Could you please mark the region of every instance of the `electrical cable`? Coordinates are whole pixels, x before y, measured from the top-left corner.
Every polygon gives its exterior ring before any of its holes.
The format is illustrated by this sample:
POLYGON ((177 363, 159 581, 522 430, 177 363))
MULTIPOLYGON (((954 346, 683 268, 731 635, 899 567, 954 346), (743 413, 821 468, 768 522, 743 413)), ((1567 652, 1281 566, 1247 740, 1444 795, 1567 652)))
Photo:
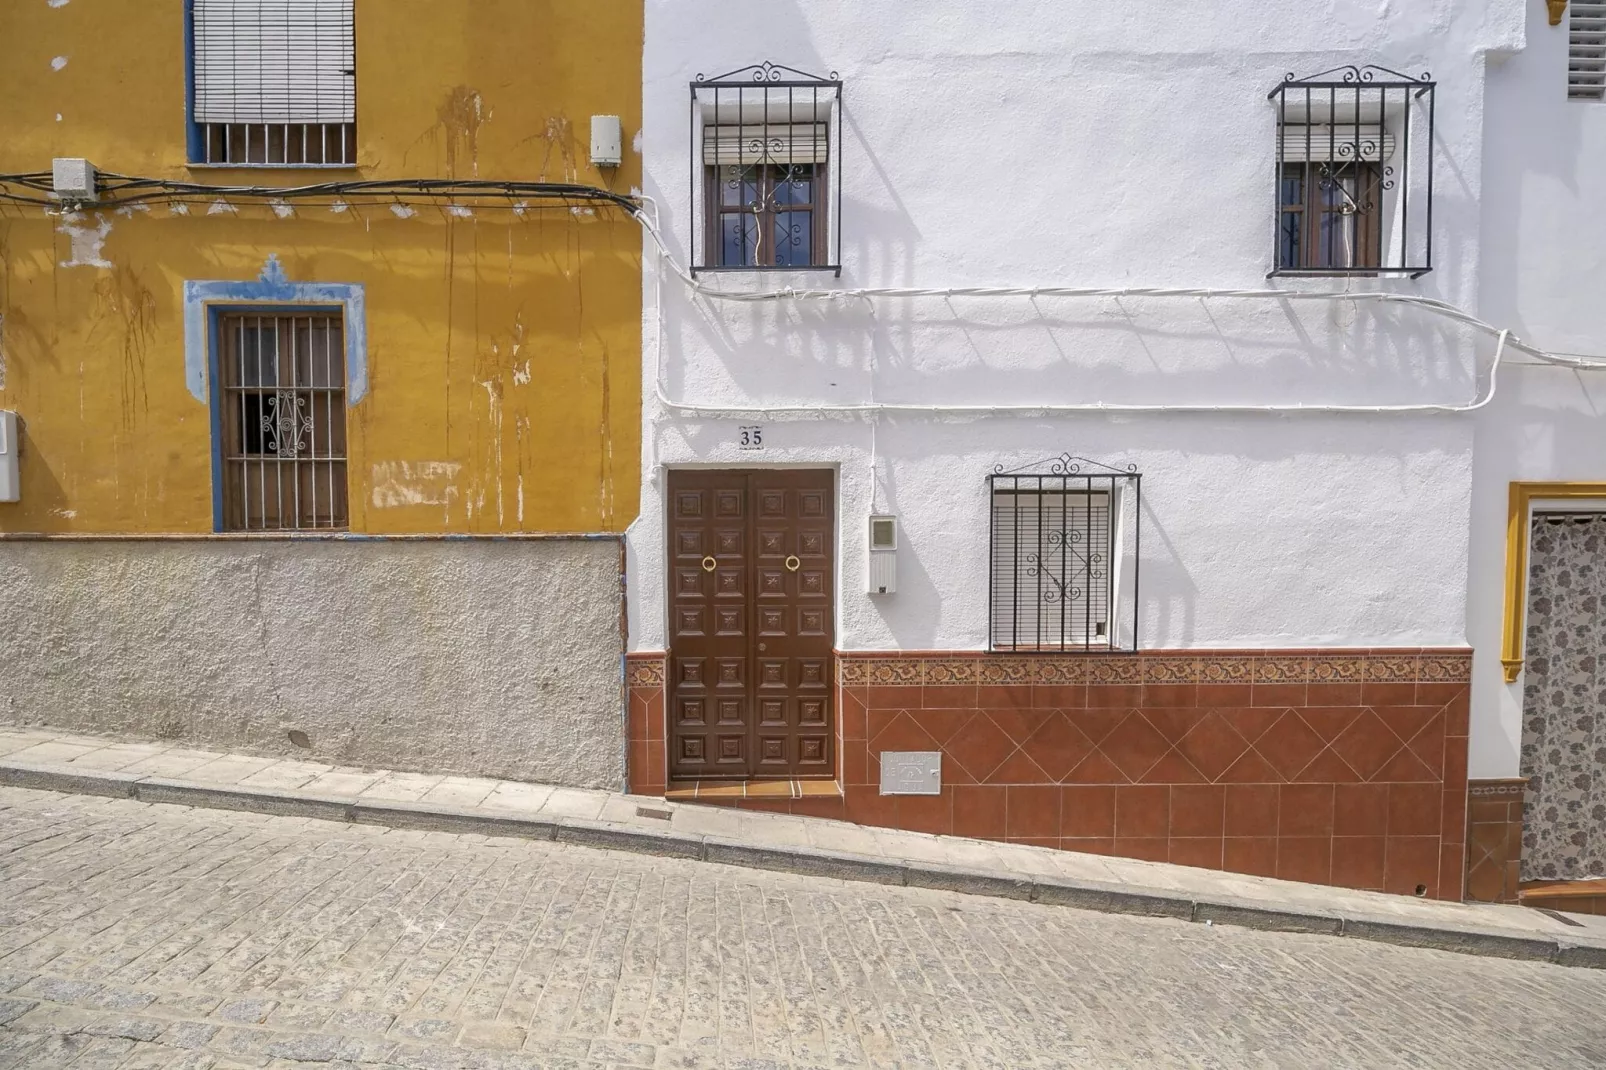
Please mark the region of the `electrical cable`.
MULTIPOLYGON (((97 176, 99 200, 89 208, 114 209, 134 204, 189 198, 220 199, 232 198, 293 200, 326 196, 392 198, 404 197, 536 198, 613 204, 634 216, 640 205, 632 197, 586 184, 464 179, 339 180, 300 186, 230 186, 130 176, 104 171, 97 176)), ((71 207, 52 193, 50 173, 0 175, 0 200, 60 209, 71 207), (42 193, 42 197, 12 192, 6 186, 42 193)))
MULTIPOLYGON (((764 291, 727 291, 703 283, 674 259, 653 218, 646 214, 652 200, 645 197, 640 221, 659 252, 659 259, 688 289, 702 297, 738 302, 797 301, 885 298, 891 299, 1025 297, 1121 298, 1129 297, 1218 299, 1223 298, 1397 304, 1418 308, 1484 333, 1496 340, 1495 366, 1504 358, 1508 348, 1522 351, 1544 362, 1585 370, 1606 370, 1606 360, 1555 355, 1515 338, 1509 330, 1497 327, 1447 302, 1417 295, 1375 291, 1341 292, 1183 287, 1077 287, 1055 286, 882 287, 827 289, 782 288, 764 291)), ((1491 402, 1498 381, 1492 364, 1489 389, 1483 396, 1462 404, 1339 405, 1296 403, 1266 404, 1111 403, 986 405, 938 405, 880 402, 841 405, 821 404, 782 406, 717 406, 677 401, 668 396, 662 380, 662 288, 658 288, 658 332, 654 348, 654 382, 656 399, 668 410, 716 418, 744 418, 760 415, 781 417, 835 414, 914 413, 966 415, 1051 415, 1059 413, 1183 412, 1222 413, 1464 413, 1479 410, 1491 402)))
MULTIPOLYGON (((897 413, 973 415, 1051 415, 1057 413, 1143 412, 1298 413, 1466 413, 1485 407, 1495 396, 1498 366, 1509 347, 1544 363, 1584 370, 1606 370, 1606 358, 1548 353, 1446 301, 1417 295, 1378 291, 1323 292, 1268 288, 1028 286, 797 288, 743 291, 727 290, 706 284, 675 259, 656 222, 656 204, 646 195, 624 195, 587 184, 458 179, 342 180, 299 186, 222 186, 101 172, 103 199, 92 207, 110 209, 162 200, 186 203, 257 197, 284 202, 334 196, 341 205, 346 197, 403 198, 524 198, 609 204, 621 208, 641 225, 657 251, 659 260, 692 294, 712 300, 741 303, 928 298, 1170 298, 1345 302, 1407 305, 1460 324, 1497 340, 1486 394, 1464 404, 1420 403, 1395 405, 1143 403, 1090 402, 1077 404, 941 405, 890 402, 743 406, 701 404, 670 399, 664 386, 662 361, 663 307, 661 277, 655 271, 654 393, 666 410, 712 417, 791 416, 897 413)), ((0 200, 60 209, 66 206, 52 192, 50 172, 0 175, 0 200), (9 186, 39 192, 39 198, 11 192, 9 186)))

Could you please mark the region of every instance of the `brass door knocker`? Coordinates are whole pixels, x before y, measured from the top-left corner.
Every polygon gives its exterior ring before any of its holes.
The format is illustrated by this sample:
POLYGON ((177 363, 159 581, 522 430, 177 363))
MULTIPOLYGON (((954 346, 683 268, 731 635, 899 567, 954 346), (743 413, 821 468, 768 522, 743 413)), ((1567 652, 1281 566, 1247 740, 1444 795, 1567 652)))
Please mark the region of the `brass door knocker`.
POLYGON ((716 559, 712 556, 705 556, 702 561, 702 567, 705 572, 711 572, 715 570, 717 564, 716 559))
POLYGON ((800 568, 801 561, 797 556, 791 555, 786 558, 784 563, 788 571, 795 572, 800 568))

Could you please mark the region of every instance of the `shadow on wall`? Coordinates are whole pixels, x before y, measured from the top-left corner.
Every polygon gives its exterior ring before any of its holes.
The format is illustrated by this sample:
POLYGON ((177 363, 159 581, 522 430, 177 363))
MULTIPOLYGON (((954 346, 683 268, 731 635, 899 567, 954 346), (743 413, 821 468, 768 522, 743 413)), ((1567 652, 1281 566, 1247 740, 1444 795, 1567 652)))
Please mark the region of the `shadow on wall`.
MULTIPOLYGON (((986 561, 964 563, 942 559, 964 553, 969 540, 964 532, 936 530, 901 539, 897 559, 897 597, 868 596, 868 602, 902 650, 940 649, 939 635, 952 634, 954 627, 944 627, 944 612, 968 615, 969 608, 955 605, 948 590, 940 588, 932 573, 949 576, 986 567, 986 561)), ((1143 502, 1142 545, 1137 603, 1139 647, 1189 646, 1194 640, 1198 589, 1149 500, 1143 502)), ((899 502, 897 466, 889 465, 877 473, 879 487, 877 508, 901 517, 940 520, 929 511, 905 510, 899 502)), ((1122 594, 1123 614, 1133 605, 1126 594, 1122 594)), ((985 599, 979 609, 985 615, 989 609, 985 599)))
POLYGON ((1540 345, 1584 346, 1580 331, 1600 337, 1596 311, 1566 301, 1567 296, 1583 293, 1576 283, 1606 262, 1606 222, 1589 204, 1579 176, 1597 174, 1606 160, 1606 113, 1598 103, 1565 98, 1566 35, 1552 32, 1529 36, 1529 48, 1489 70, 1485 119, 1486 143, 1501 150, 1484 154, 1483 186, 1481 300, 1488 316, 1540 345), (1577 315, 1556 321, 1549 314, 1575 310, 1577 315))
POLYGON ((1165 646, 1187 648, 1194 640, 1198 590, 1151 502, 1147 499, 1143 502, 1142 531, 1142 557, 1139 563, 1138 633, 1140 649, 1165 646))
MULTIPOLYGON (((31 436, 27 419, 19 414, 17 423, 18 435, 20 498, 28 503, 31 516, 49 516, 49 521, 43 524, 31 523, 16 527, 3 523, 5 513, 0 512, 0 530, 52 531, 70 529, 76 514, 68 506, 68 493, 51 467, 46 452, 36 446, 31 436)), ((9 507, 4 504, 0 504, 0 511, 9 507)))
MULTIPOLYGON (((1464 404, 1473 401, 1494 345, 1489 338, 1412 309, 1293 302, 1222 304, 1159 298, 880 299, 843 302, 784 301, 737 305, 696 298, 692 316, 668 318, 664 345, 668 352, 710 351, 738 393, 755 397, 847 403, 868 400, 872 376, 878 402, 1019 404, 1026 395, 1046 403, 1239 403, 1464 404), (1278 322, 1268 324, 1267 307, 1277 307, 1278 322)), ((666 369, 667 387, 678 398, 686 388, 683 370, 676 361, 666 369)))
MULTIPOLYGON (((940 589, 925 561, 925 555, 940 552, 945 543, 943 538, 909 538, 906 532, 900 534, 896 563, 897 577, 897 596, 866 595, 868 602, 885 626, 887 634, 894 636, 899 650, 928 650, 938 648, 937 637, 942 630, 942 614, 947 606, 944 590, 940 589)), ((900 506, 896 465, 878 465, 871 478, 877 482, 876 507, 897 516, 908 516, 900 506)))

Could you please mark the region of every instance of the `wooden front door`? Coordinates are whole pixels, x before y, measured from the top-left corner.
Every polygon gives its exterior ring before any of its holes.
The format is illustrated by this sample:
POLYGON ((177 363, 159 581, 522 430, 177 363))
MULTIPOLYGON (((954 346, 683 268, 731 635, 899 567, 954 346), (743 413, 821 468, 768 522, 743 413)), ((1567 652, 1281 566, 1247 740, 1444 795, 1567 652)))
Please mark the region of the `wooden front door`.
POLYGON ((832 696, 834 473, 828 470, 673 470, 669 472, 670 630, 668 699, 669 775, 673 779, 834 776, 832 696))

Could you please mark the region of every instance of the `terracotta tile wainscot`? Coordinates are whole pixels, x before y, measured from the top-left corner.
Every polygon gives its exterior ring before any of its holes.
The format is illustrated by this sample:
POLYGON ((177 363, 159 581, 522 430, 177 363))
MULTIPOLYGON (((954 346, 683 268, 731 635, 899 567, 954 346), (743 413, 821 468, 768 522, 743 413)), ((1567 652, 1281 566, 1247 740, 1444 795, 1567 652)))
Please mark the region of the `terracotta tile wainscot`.
MULTIPOLYGON (((1051 846, 1344 886, 1460 900, 1465 870, 1469 649, 1391 649, 1144 652, 1136 655, 1005 655, 970 653, 838 654, 838 797, 741 798, 725 804, 841 818, 862 824, 1051 846), (943 789, 939 796, 881 796, 878 785, 880 753, 886 751, 941 751, 943 789)), ((648 654, 629 658, 631 791, 664 795, 664 655, 648 654)))

